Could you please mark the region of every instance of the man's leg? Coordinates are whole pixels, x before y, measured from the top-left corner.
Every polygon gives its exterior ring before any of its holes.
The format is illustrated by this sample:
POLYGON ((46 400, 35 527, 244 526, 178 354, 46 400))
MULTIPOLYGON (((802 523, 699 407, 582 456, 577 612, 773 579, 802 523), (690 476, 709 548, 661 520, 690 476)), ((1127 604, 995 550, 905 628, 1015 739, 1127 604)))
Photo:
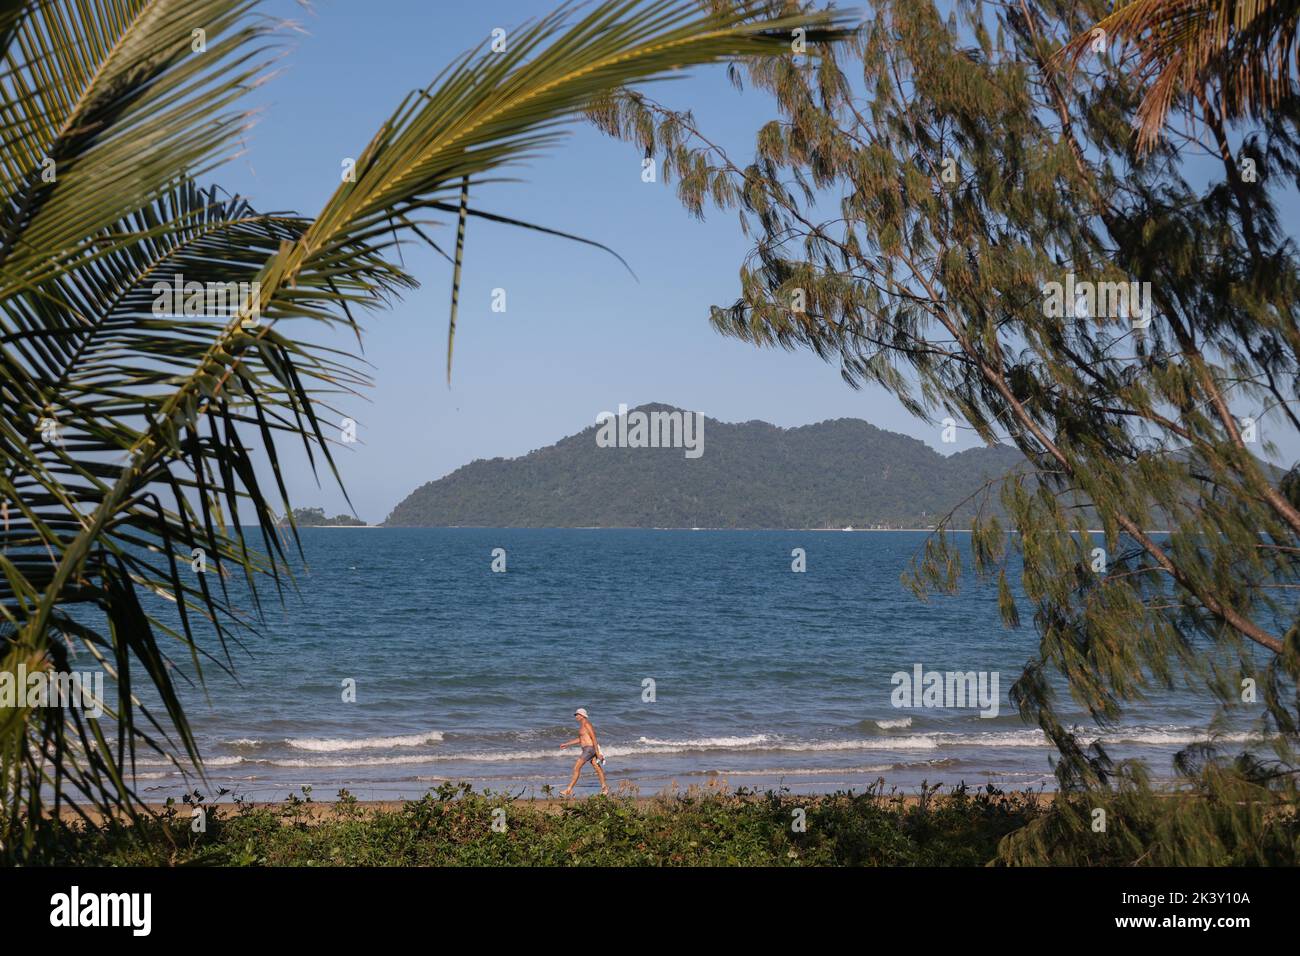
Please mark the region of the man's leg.
POLYGON ((572 778, 567 788, 561 791, 561 796, 567 796, 571 795, 576 784, 579 778, 581 768, 584 762, 583 758, 579 758, 575 763, 573 770, 572 778))
POLYGON ((593 760, 591 764, 597 775, 600 781, 601 789, 602 794, 608 794, 608 787, 603 769, 597 761, 593 760))

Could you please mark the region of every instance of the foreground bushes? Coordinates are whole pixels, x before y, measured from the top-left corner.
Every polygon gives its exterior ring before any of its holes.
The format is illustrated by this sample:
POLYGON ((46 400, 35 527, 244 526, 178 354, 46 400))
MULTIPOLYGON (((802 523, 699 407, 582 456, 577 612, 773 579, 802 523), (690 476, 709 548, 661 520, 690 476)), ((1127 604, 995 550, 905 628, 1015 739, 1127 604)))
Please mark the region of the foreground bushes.
MULTIPOLYGON (((1077 832, 1087 807, 1053 803, 1040 795, 959 788, 943 795, 930 788, 913 798, 872 788, 867 793, 808 796, 693 791, 639 802, 629 797, 593 798, 560 807, 474 791, 467 785, 447 784, 396 811, 367 808, 343 791, 332 808, 295 796, 275 808, 245 804, 206 807, 206 832, 192 832, 193 800, 169 807, 159 819, 139 825, 90 828, 80 824, 58 828, 42 849, 41 862, 70 865, 471 866, 836 866, 982 865, 994 862, 1123 864, 1169 862, 1168 854, 1142 841, 1144 829, 1154 841, 1171 814, 1167 796, 1160 810, 1114 806, 1112 818, 1122 836, 1077 832)), ((1207 863, 1294 863, 1300 842, 1294 814, 1264 814, 1254 821, 1260 831, 1230 833, 1200 856, 1207 863)))

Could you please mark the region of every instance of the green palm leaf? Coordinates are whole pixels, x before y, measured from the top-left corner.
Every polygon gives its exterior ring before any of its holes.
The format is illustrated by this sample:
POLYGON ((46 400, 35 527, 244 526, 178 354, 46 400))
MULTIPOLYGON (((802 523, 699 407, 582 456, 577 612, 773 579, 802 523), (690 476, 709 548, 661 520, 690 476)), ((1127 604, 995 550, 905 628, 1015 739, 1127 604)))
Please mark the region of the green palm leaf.
MULTIPOLYGON (((399 243, 430 240, 430 229, 474 217, 542 229, 480 208, 477 193, 504 170, 551 146, 594 100, 623 84, 730 57, 788 53, 792 29, 803 26, 812 41, 839 36, 832 16, 759 20, 757 3, 705 15, 686 0, 607 0, 579 16, 569 7, 512 33, 503 52, 480 49, 457 60, 434 83, 404 100, 359 156, 355 182, 342 183, 316 218, 261 213, 193 185, 193 174, 217 161, 230 133, 245 121, 228 107, 258 73, 265 28, 249 21, 252 4, 209 1, 97 2, 28 3, 3 52, 0 105, 7 122, 0 145, 0 441, 6 460, 0 479, 0 558, 1 670, 68 667, 69 647, 84 647, 114 679, 107 740, 101 722, 69 709, 16 708, 0 713, 0 783, 6 855, 29 851, 49 793, 78 809, 138 811, 130 776, 138 744, 200 763, 172 671, 172 650, 187 658, 200 681, 204 661, 229 667, 228 648, 256 625, 259 577, 285 581, 289 569, 271 502, 258 484, 254 456, 264 454, 278 483, 279 505, 289 513, 276 437, 301 441, 311 461, 334 469, 321 412, 366 383, 348 357, 287 334, 288 319, 356 328, 355 311, 379 308, 414 282, 393 260, 399 243), (230 309, 191 315, 157 314, 153 284, 178 275, 200 283, 249 283, 230 309), (190 30, 198 21, 210 25, 207 60, 188 54, 190 30), (33 160, 56 153, 59 175, 53 183, 33 178, 33 160), (188 567, 196 547, 212 562, 214 584, 188 567), (68 43, 36 37, 34 24, 58 21, 68 43), (219 651, 205 651, 200 629, 214 633, 219 651), (137 684, 158 701, 158 713, 143 704, 137 684), (244 539, 247 524, 259 529, 256 543, 244 539)), ((453 256, 453 304, 464 250, 463 232, 453 256)))
POLYGON ((249 124, 248 114, 230 108, 264 73, 269 21, 251 18, 254 0, 45 0, 26 4, 0 59, 0 296, 28 288, 73 256, 85 253, 86 240, 159 196, 178 178, 198 176, 234 153, 233 145, 249 124))

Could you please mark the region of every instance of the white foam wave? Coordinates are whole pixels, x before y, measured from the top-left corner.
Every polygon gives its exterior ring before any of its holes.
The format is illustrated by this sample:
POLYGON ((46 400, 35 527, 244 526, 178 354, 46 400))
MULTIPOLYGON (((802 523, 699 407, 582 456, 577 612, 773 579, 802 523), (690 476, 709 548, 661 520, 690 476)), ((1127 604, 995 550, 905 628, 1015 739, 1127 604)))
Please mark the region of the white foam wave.
POLYGON ((235 756, 218 756, 204 759, 204 765, 208 767, 231 766, 244 762, 242 758, 235 756))
POLYGON ((444 735, 436 730, 423 733, 406 735, 351 739, 289 738, 283 742, 295 749, 319 752, 337 752, 370 749, 379 749, 420 746, 427 744, 441 742, 444 735))
POLYGON ((860 767, 828 768, 780 768, 756 770, 727 770, 717 771, 718 777, 770 777, 827 775, 888 772, 906 765, 892 764, 880 764, 860 767))
POLYGON ((639 742, 644 745, 658 747, 666 747, 686 749, 730 749, 753 746, 768 742, 771 738, 766 733, 742 737, 734 736, 680 740, 660 740, 644 737, 639 738, 639 742))
MULTIPOLYGON (((205 767, 221 767, 237 765, 245 759, 238 756, 208 756, 203 761, 205 767)), ((135 764, 140 767, 167 768, 175 769, 177 766, 176 762, 161 758, 141 757, 136 759, 135 764)), ((187 760, 180 760, 180 767, 188 767, 187 760)))
POLYGON ((863 750, 928 750, 937 748, 940 744, 936 737, 927 735, 910 735, 890 738, 867 738, 852 740, 807 742, 793 743, 782 746, 778 749, 796 752, 817 752, 863 750))
MULTIPOLYGON (((1206 734, 1180 730, 1176 731, 1154 730, 1137 730, 1129 732, 1122 731, 1101 738, 1103 743, 1113 744, 1120 743, 1132 743, 1162 745, 1184 745, 1200 742, 1207 742, 1211 739, 1206 734)), ((1222 734, 1213 738, 1213 742, 1221 744, 1250 742, 1259 740, 1258 734, 1236 733, 1234 734, 1222 734)))
POLYGON ((912 726, 912 717, 903 717, 905 718, 879 720, 873 721, 876 727, 883 730, 903 728, 907 728, 912 726))
MULTIPOLYGON (((763 734, 677 739, 640 738, 633 744, 610 744, 603 749, 612 758, 699 753, 730 753, 747 754, 778 753, 801 754, 886 751, 897 752, 998 748, 1050 747, 1045 735, 1035 727, 1022 730, 981 733, 938 732, 837 740, 788 740, 777 735, 763 734)), ((436 751, 401 754, 352 754, 360 750, 414 747, 442 740, 441 732, 354 740, 302 739, 286 743, 313 754, 305 757, 236 755, 212 756, 204 762, 210 768, 249 765, 301 769, 455 763, 509 763, 535 761, 566 763, 577 757, 576 749, 483 750, 459 752, 436 751)), ((1182 746, 1206 740, 1206 735, 1192 727, 1126 727, 1099 738, 1080 735, 1086 743, 1099 739, 1106 745, 1182 746)), ((871 767, 773 771, 743 771, 748 775, 815 772, 877 772, 890 767, 871 767)), ((1243 743, 1258 739, 1250 734, 1224 734, 1215 739, 1220 743, 1243 743)), ((170 761, 142 758, 136 762, 142 768, 172 768, 170 761)))
POLYGON ((371 756, 331 758, 284 758, 247 760, 246 763, 278 767, 303 769, 322 768, 380 766, 422 764, 430 762, 430 757, 426 755, 404 755, 400 756, 371 756))
MULTIPOLYGON (((1080 734, 1080 740, 1086 744, 1097 742, 1110 746, 1140 744, 1170 746, 1182 746, 1210 740, 1207 734, 1194 728, 1150 728, 1135 727, 1119 729, 1107 734, 1080 734)), ((969 746, 976 747, 1047 747, 1051 744, 1039 729, 1027 729, 1022 731, 979 734, 940 734, 940 745, 947 747, 969 746)), ((1258 740, 1257 735, 1245 733, 1220 734, 1213 740, 1220 744, 1245 743, 1258 740)))

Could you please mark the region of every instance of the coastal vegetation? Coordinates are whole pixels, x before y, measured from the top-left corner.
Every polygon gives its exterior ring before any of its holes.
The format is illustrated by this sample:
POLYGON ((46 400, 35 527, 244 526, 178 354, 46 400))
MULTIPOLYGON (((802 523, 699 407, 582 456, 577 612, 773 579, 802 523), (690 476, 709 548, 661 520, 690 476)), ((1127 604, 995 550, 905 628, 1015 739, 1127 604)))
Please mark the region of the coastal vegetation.
POLYGON ((520 800, 509 794, 479 792, 449 781, 418 800, 378 807, 359 802, 344 790, 329 804, 313 803, 309 788, 278 805, 205 805, 201 793, 167 806, 156 819, 135 825, 88 826, 78 822, 59 827, 42 849, 45 863, 92 866, 786 866, 1185 865, 1230 866, 1292 864, 1300 841, 1300 823, 1293 814, 1267 814, 1255 803, 1213 808, 1194 795, 1156 797, 1132 790, 1110 796, 1097 805, 1051 799, 1049 794, 923 787, 917 794, 903 794, 878 784, 863 792, 810 796, 779 792, 728 791, 724 786, 694 788, 643 799, 628 795, 574 801, 520 800), (1070 817, 1082 814, 1093 820, 1098 808, 1114 816, 1116 828, 1078 840, 1070 817), (1190 846, 1181 836, 1218 808, 1231 823, 1190 846), (202 812, 205 829, 197 833, 192 822, 202 812))

